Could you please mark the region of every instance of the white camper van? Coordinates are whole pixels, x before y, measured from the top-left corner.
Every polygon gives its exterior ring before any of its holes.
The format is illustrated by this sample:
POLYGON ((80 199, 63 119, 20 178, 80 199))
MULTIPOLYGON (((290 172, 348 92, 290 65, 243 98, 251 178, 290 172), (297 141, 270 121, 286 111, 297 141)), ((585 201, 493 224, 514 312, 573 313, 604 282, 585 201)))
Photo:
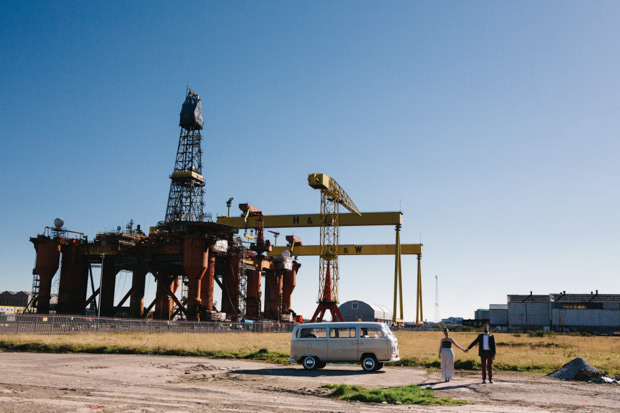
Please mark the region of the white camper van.
POLYGON ((376 322, 332 322, 330 323, 313 323, 296 325, 292 332, 291 343, 291 362, 295 361, 303 365, 305 369, 311 370, 324 367, 327 362, 360 362, 364 371, 373 371, 382 369, 384 362, 396 362, 400 360, 399 355, 398 341, 387 325, 376 322))

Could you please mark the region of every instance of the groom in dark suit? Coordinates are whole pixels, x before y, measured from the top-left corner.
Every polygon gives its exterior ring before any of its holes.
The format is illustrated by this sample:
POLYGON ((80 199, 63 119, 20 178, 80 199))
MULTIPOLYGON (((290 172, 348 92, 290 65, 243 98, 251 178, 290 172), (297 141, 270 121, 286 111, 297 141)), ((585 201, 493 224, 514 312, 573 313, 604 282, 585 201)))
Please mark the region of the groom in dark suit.
POLYGON ((496 347, 494 335, 489 333, 489 327, 486 323, 483 327, 483 334, 479 334, 475 340, 468 346, 466 352, 477 344, 479 347, 479 355, 481 359, 482 369, 482 383, 486 383, 486 377, 488 371, 489 382, 493 384, 493 363, 496 353, 496 347))

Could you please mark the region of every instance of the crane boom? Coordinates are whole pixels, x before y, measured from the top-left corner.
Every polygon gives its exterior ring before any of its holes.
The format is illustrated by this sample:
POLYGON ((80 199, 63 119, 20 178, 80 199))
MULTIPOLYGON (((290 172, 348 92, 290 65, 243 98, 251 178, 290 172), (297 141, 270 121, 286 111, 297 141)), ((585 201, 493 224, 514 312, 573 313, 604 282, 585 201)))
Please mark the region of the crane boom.
POLYGON ((338 183, 336 180, 322 173, 313 173, 308 176, 308 184, 315 189, 320 189, 323 196, 326 196, 329 201, 341 205, 351 212, 361 216, 361 213, 355 204, 346 192, 338 183))
MULTIPOLYGON (((355 213, 339 213, 339 226, 386 226, 401 225, 403 222, 403 216, 401 212, 364 212, 361 216, 355 213)), ((264 223, 264 228, 291 228, 320 227, 320 214, 305 214, 275 215, 266 215, 263 217, 264 223)), ((249 216, 245 222, 243 217, 235 217, 219 216, 216 223, 232 226, 238 228, 254 228, 256 217, 249 216)))
MULTIPOLYGON (((376 244, 372 245, 358 244, 353 244, 345 245, 339 244, 338 249, 338 256, 345 256, 374 255, 395 255, 398 245, 390 244, 376 244)), ((303 245, 301 246, 296 246, 292 255, 299 256, 315 256, 320 255, 320 245, 303 245)), ((422 244, 400 244, 401 255, 420 255, 422 252, 422 244)), ((277 256, 282 254, 285 250, 292 251, 288 245, 281 247, 273 247, 271 252, 267 252, 267 256, 277 256)))

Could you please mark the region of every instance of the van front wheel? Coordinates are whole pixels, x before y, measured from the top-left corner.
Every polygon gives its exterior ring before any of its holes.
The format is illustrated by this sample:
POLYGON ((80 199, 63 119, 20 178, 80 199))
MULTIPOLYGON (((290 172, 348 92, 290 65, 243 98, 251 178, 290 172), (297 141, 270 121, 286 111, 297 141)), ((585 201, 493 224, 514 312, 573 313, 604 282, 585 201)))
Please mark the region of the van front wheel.
POLYGON ((303 367, 307 370, 313 370, 317 368, 317 360, 316 358, 312 356, 308 356, 303 359, 302 363, 303 367))
POLYGON ((374 355, 364 355, 361 360, 361 364, 363 369, 368 372, 375 371, 377 368, 378 363, 374 355))

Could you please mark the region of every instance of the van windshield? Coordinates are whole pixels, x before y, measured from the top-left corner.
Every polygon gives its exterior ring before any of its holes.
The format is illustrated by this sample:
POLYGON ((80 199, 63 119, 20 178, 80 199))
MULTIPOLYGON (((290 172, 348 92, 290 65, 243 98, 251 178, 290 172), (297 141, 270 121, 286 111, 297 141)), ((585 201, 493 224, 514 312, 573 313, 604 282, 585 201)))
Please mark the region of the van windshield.
POLYGON ((389 326, 384 324, 382 327, 383 330, 387 336, 394 336, 393 332, 390 330, 389 326))

